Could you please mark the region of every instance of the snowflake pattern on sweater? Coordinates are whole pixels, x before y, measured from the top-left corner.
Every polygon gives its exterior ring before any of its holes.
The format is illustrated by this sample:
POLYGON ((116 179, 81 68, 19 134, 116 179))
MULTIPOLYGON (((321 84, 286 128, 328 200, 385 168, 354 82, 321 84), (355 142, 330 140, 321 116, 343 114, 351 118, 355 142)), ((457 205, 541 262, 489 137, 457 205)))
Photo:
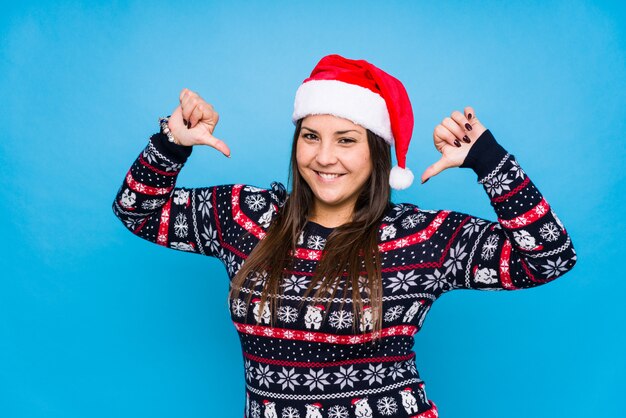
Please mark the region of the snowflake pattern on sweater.
MULTIPOLYGON (((374 338, 366 311, 355 335, 352 329, 354 319, 350 298, 333 299, 328 313, 310 297, 303 298, 332 229, 308 221, 299 238, 293 270, 284 275, 276 326, 270 327, 267 307, 260 313, 259 301, 263 280, 253 288, 243 288, 241 296, 230 303, 231 317, 242 343, 246 389, 244 416, 251 418, 309 418, 438 417, 437 407, 426 395, 424 382, 417 371, 413 347, 415 334, 419 331, 432 304, 441 294, 454 289, 512 290, 538 286, 558 278, 574 266, 576 256, 570 237, 550 206, 512 156, 501 147, 488 129, 472 147, 462 167, 473 168, 489 197, 498 219, 494 222, 449 210, 427 210, 408 203, 392 205, 382 220, 379 235, 383 288, 383 327, 378 345, 367 344, 374 338), (248 307, 245 297, 251 293, 253 299, 248 307), (303 302, 307 309, 298 309, 303 302)), ((285 203, 287 194, 282 183, 272 183, 268 189, 245 185, 225 185, 202 188, 175 188, 176 178, 192 149, 171 144, 163 133, 154 135, 130 168, 113 204, 113 211, 128 229, 139 237, 169 248, 216 257, 222 261, 231 280, 285 203)), ((370 301, 363 292, 365 305, 370 301)))

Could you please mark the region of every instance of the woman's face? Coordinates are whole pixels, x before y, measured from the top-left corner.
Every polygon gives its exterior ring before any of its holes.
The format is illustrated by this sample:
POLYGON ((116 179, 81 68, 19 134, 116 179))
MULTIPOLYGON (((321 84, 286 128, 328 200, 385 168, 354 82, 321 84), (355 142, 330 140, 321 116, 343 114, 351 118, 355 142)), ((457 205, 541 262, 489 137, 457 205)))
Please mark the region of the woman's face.
POLYGON ((363 186, 371 175, 373 169, 366 131, 363 127, 343 118, 325 114, 308 116, 303 119, 300 133, 297 142, 296 157, 298 170, 313 192, 315 199, 315 214, 320 216, 322 212, 338 211, 351 214, 358 196, 363 186))

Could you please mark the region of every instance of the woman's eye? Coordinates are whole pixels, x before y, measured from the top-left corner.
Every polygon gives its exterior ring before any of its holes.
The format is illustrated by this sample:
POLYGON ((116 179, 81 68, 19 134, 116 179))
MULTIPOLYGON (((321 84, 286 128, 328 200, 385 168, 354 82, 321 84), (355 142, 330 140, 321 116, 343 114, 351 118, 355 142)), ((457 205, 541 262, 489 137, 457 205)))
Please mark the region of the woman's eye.
POLYGON ((345 144, 349 143, 353 143, 356 142, 354 139, 350 138, 341 138, 339 142, 345 144))
POLYGON ((303 133, 303 137, 306 139, 314 139, 317 137, 313 134, 309 133, 305 133, 304 135, 303 133))

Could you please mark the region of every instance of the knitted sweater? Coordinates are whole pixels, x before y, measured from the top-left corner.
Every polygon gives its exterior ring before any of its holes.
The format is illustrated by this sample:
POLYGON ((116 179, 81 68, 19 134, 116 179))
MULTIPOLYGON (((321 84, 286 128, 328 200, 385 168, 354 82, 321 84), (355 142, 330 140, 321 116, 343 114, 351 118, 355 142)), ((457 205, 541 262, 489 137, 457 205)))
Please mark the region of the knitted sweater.
MULTIPOLYGON (((246 386, 245 417, 260 418, 437 417, 437 407, 426 395, 424 382, 415 367, 414 339, 434 301, 445 292, 456 289, 510 290, 539 286, 561 276, 573 267, 577 259, 569 235, 549 205, 513 157, 503 149, 487 129, 472 147, 462 166, 475 171, 496 213, 498 222, 493 222, 450 210, 429 210, 407 203, 391 205, 379 227, 379 248, 382 265, 383 299, 383 327, 379 344, 372 345, 371 309, 366 306, 355 334, 353 327, 352 298, 333 300, 327 312, 310 297, 302 298, 321 257, 326 239, 333 230, 309 221, 299 237, 293 271, 286 272, 282 285, 281 304, 274 327, 269 325, 269 310, 261 312, 258 300, 263 281, 254 288, 247 288, 230 304, 230 313, 242 345, 246 386), (248 293, 253 293, 252 303, 246 306, 248 293)), ((141 238, 174 249, 217 257, 222 261, 231 280, 281 209, 287 196, 282 184, 273 182, 269 188, 240 185, 225 185, 193 189, 174 187, 177 176, 192 149, 170 143, 162 132, 151 136, 148 144, 131 166, 113 204, 113 211, 129 230, 141 238)), ((363 287, 364 304, 370 302, 363 287)))

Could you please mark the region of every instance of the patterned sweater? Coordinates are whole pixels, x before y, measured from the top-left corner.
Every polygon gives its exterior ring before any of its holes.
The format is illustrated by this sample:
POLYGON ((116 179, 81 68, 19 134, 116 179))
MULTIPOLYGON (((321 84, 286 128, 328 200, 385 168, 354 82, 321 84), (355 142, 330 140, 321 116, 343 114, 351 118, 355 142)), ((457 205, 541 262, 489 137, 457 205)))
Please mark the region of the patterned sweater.
MULTIPOLYGON (((333 300, 327 312, 310 297, 303 299, 302 295, 310 282, 331 229, 309 221, 299 237, 294 270, 285 273, 282 284, 281 304, 275 326, 269 326, 269 311, 260 312, 258 303, 262 282, 255 288, 243 288, 240 297, 230 304, 230 313, 242 345, 246 391, 244 418, 307 418, 438 417, 436 406, 426 395, 424 382, 415 367, 414 338, 434 301, 445 292, 456 289, 510 290, 539 286, 561 276, 573 267, 577 259, 570 237, 550 206, 512 156, 504 150, 487 129, 472 147, 462 166, 474 169, 496 213, 498 221, 493 222, 450 210, 428 210, 409 203, 393 204, 383 218, 379 231, 379 250, 381 255, 383 290, 383 327, 379 344, 367 344, 372 340, 370 308, 366 306, 355 334, 353 328, 352 298, 333 300), (254 293, 249 307, 245 304, 249 293, 254 293), (302 302, 307 309, 298 309, 302 302)), ((113 204, 113 211, 128 229, 141 238, 174 249, 217 257, 222 261, 231 280, 259 240, 263 239, 269 225, 283 205, 287 196, 284 185, 275 182, 268 188, 239 185, 225 185, 194 189, 174 187, 177 176, 192 149, 170 143, 162 133, 153 135, 128 172, 113 204)), ((363 287, 364 304, 370 302, 363 287)))

